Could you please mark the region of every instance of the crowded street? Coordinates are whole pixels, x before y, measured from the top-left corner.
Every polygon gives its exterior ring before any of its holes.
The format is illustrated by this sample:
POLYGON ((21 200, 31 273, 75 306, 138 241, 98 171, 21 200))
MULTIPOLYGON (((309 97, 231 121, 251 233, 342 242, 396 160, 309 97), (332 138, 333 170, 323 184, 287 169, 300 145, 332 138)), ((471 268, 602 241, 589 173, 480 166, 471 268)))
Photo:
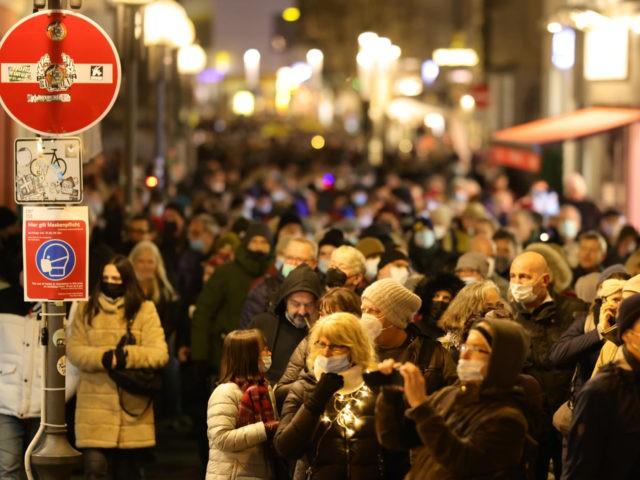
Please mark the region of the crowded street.
POLYGON ((0 479, 147 480, 183 479, 238 480, 634 479, 640 478, 640 201, 637 153, 640 142, 640 95, 637 91, 640 3, 592 0, 579 8, 561 0, 499 2, 394 0, 340 1, 65 0, 0 2, 0 170, 4 179, 0 193, 0 479))

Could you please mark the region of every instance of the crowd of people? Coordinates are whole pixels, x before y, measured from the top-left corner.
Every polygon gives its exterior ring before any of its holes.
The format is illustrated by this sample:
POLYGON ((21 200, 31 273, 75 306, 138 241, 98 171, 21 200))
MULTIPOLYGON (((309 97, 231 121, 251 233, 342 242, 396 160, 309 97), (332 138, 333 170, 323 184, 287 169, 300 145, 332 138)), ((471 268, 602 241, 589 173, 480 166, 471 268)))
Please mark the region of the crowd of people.
MULTIPOLYGON (((533 182, 527 194, 516 197, 503 173, 487 178, 436 170, 424 178, 399 176, 393 169, 374 169, 353 163, 346 151, 339 162, 280 165, 267 159, 243 171, 241 160, 215 150, 202 159, 190 188, 180 187, 168 201, 155 191, 143 198, 128 219, 117 188, 107 198, 98 177, 88 181, 85 195, 91 211, 90 300, 71 305, 67 341, 68 360, 80 373, 69 404, 72 443, 83 451, 85 479, 142 479, 141 452, 155 445, 157 425, 193 429, 206 479, 423 479, 492 478, 535 479, 640 478, 640 255, 637 230, 616 210, 601 211, 587 196, 583 178, 569 174, 560 197, 544 181, 533 182), (164 388, 153 397, 131 393, 116 385, 112 372, 130 369, 160 370, 164 388)), ((0 478, 19 478, 24 443, 33 435, 40 409, 39 397, 32 393, 38 342, 32 340, 35 305, 21 301, 20 223, 14 209, 0 206, 0 384, 6 393, 0 400, 0 478)))

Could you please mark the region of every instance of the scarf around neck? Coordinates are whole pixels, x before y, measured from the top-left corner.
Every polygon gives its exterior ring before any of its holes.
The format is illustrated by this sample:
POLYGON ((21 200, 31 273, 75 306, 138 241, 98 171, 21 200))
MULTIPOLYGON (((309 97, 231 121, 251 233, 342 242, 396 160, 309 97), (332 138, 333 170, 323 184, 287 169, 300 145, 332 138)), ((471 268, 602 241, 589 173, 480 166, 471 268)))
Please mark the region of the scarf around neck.
POLYGON ((249 382, 247 381, 241 382, 234 380, 243 392, 238 409, 236 428, 259 422, 267 422, 275 420, 276 418, 270 396, 268 383, 264 378, 256 382, 249 382))

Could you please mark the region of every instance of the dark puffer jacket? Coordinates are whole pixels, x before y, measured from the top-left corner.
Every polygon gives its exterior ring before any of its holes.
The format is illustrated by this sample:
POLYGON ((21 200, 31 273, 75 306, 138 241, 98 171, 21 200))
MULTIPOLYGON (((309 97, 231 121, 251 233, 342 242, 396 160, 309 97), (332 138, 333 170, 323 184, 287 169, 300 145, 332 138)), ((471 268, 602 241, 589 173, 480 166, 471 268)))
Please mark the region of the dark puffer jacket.
POLYGON ((570 385, 573 370, 570 366, 558 367, 552 363, 550 356, 552 347, 578 316, 584 315, 588 308, 587 304, 576 298, 560 295, 555 295, 553 300, 542 304, 531 312, 523 311, 518 304, 513 303, 514 311, 518 311, 516 319, 529 333, 531 337, 531 349, 524 367, 524 372, 531 375, 540 383, 545 395, 544 410, 549 419, 552 414, 569 396, 570 385))
POLYGON ((283 457, 293 460, 298 459, 294 479, 307 478, 317 480, 371 480, 392 478, 386 475, 383 454, 376 437, 374 418, 374 396, 369 393, 357 408, 356 415, 362 422, 355 430, 351 438, 347 434, 345 428, 339 426, 335 420, 337 415, 336 407, 341 406, 337 392, 328 403, 324 413, 320 416, 314 415, 304 406, 305 400, 315 387, 316 381, 313 373, 305 373, 292 386, 284 404, 279 427, 274 441, 277 452, 283 457), (322 421, 325 417, 332 421, 322 421), (310 476, 304 477, 308 471, 310 476))
POLYGON ((524 330, 513 322, 506 320, 489 320, 493 336, 491 360, 487 377, 482 384, 474 384, 446 387, 430 396, 426 402, 402 414, 402 397, 400 392, 384 388, 376 404, 376 427, 380 441, 386 447, 392 449, 415 449, 411 470, 405 479, 441 480, 467 478, 525 478, 522 462, 525 448, 532 441, 527 441, 528 424, 525 413, 527 403, 522 389, 514 386, 526 352, 527 342, 524 330))

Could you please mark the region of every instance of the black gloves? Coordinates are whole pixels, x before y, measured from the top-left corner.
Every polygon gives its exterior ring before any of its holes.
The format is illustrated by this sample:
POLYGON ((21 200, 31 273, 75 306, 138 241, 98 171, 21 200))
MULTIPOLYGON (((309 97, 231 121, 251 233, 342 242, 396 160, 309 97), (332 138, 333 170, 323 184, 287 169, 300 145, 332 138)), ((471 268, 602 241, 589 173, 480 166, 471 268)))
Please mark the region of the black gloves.
POLYGON ((276 432, 279 425, 279 421, 275 420, 271 420, 273 421, 264 422, 266 432, 268 440, 273 440, 274 437, 276 432))
POLYGON ((306 400, 304 404, 310 412, 316 415, 320 415, 324 411, 326 404, 336 391, 343 387, 344 383, 344 379, 341 375, 334 373, 324 373, 316 385, 313 391, 306 400))
POLYGON ((125 351, 121 348, 115 348, 117 349, 107 351, 103 354, 101 362, 103 366, 106 370, 112 370, 112 364, 114 355, 116 359, 116 364, 115 369, 120 369, 125 368, 126 364, 126 355, 125 351))

